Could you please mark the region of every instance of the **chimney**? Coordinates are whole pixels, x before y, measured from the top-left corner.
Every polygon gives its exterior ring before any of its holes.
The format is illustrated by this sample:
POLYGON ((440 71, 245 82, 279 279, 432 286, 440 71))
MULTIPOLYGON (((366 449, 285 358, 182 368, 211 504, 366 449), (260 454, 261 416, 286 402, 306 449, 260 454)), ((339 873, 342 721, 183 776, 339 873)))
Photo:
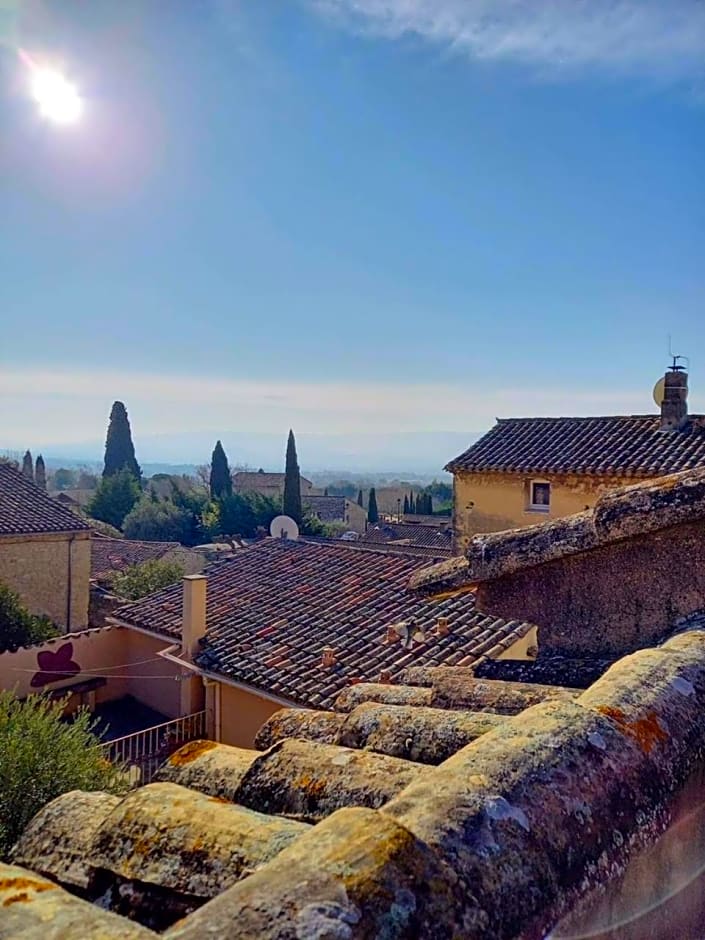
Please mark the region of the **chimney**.
POLYGON ((450 634, 450 630, 449 617, 442 616, 437 618, 436 623, 436 628, 438 636, 446 636, 450 634))
POLYGON ((183 578, 182 648, 182 656, 193 661, 200 648, 199 642, 206 634, 206 598, 207 578, 203 575, 188 575, 183 578))
POLYGON ((672 431, 681 429, 686 424, 688 413, 687 408, 688 376, 683 367, 678 365, 676 361, 678 357, 674 357, 673 365, 665 374, 664 379, 663 398, 661 404, 661 431, 672 431))
POLYGON ((324 668, 330 668, 336 665, 336 650, 329 646, 323 648, 322 655, 321 666, 324 668))

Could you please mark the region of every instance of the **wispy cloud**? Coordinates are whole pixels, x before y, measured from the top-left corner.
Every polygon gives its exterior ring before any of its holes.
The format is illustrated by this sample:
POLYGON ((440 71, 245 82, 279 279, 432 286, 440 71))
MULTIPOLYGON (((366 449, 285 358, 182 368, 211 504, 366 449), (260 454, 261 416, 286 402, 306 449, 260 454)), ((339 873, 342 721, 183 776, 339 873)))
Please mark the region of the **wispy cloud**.
POLYGON ((494 423, 495 416, 642 412, 652 410, 650 387, 594 389, 541 386, 522 388, 468 381, 460 383, 411 383, 242 381, 174 375, 162 376, 105 372, 63 372, 29 368, 3 371, 0 377, 0 396, 3 400, 3 431, 0 448, 40 447, 102 439, 113 398, 124 399, 139 435, 182 434, 205 430, 285 433, 291 425, 299 432, 322 434, 356 434, 442 430, 467 432, 486 429, 494 423))
POLYGON ((700 0, 309 0, 318 11, 344 26, 390 39, 413 36, 455 49, 480 60, 511 61, 539 67, 564 70, 595 67, 650 75, 658 74, 681 75, 701 73, 705 54, 705 4, 700 0))

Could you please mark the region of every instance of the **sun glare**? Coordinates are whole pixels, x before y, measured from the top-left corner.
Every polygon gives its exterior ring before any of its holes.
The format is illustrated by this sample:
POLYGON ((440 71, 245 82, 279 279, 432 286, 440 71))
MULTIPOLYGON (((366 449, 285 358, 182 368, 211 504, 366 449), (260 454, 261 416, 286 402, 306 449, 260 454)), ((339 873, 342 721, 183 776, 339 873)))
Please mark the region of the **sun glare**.
POLYGON ((40 113, 49 120, 56 123, 65 124, 76 123, 81 117, 83 110, 83 103, 75 87, 59 73, 51 69, 39 67, 34 69, 31 79, 31 94, 39 106, 40 113))

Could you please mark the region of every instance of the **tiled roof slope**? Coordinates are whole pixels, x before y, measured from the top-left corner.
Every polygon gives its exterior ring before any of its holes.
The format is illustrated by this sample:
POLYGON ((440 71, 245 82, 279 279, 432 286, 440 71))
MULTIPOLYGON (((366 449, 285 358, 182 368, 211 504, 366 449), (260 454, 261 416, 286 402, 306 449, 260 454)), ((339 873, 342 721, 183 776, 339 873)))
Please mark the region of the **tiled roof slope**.
MULTIPOLYGON (((15 851, 16 866, 0 866, 0 905, 4 935, 30 940, 77 935, 88 938, 157 937, 134 920, 160 931, 166 940, 217 940, 347 938, 505 940, 543 936, 606 936, 609 930, 596 930, 588 902, 592 892, 620 925, 642 916, 630 936, 693 937, 674 917, 660 933, 644 915, 654 882, 638 865, 630 869, 642 878, 635 891, 620 891, 620 879, 672 822, 677 834, 693 810, 694 793, 676 796, 699 766, 705 746, 705 632, 691 631, 622 659, 585 692, 474 679, 466 669, 437 669, 423 707, 376 705, 374 697, 343 713, 283 709, 268 720, 257 743, 265 752, 203 742, 189 743, 167 760, 156 782, 117 799, 98 794, 68 793, 49 804, 31 822, 15 851), (564 932, 559 923, 568 912, 577 917, 564 932)), ((662 899, 683 889, 683 866, 673 864, 674 846, 667 842, 646 873, 658 872, 662 899)))
POLYGON ((691 415, 683 430, 661 432, 659 415, 631 416, 580 417, 500 419, 494 427, 478 441, 447 465, 447 471, 493 472, 613 474, 643 476, 662 475, 705 465, 705 416, 691 415))
POLYGON ((322 521, 336 521, 343 520, 345 516, 345 497, 339 496, 316 496, 302 495, 302 502, 304 509, 309 509, 322 521))
POLYGON ((449 527, 445 528, 429 525, 410 523, 394 523, 380 522, 367 530, 360 540, 367 543, 393 543, 435 549, 444 554, 450 553, 452 545, 452 533, 449 527))
MULTIPOLYGON (((208 569, 206 642, 197 662, 201 667, 298 703, 328 708, 341 690, 355 681, 378 679, 385 670, 391 679, 409 665, 469 665, 485 654, 496 655, 529 630, 531 625, 488 617, 475 610, 473 594, 467 591, 439 599, 418 597, 406 589, 410 575, 429 563, 428 557, 359 549, 352 546, 329 543, 267 539, 208 569), (387 627, 395 622, 414 619, 415 628, 425 630, 426 640, 405 648, 401 641, 387 642, 387 627), (327 645, 335 650, 336 664, 327 668, 321 665, 322 651, 327 645), (449 634, 441 636, 434 631, 438 617, 448 617, 449 634)), ((181 585, 176 585, 114 612, 119 620, 178 639, 181 631, 181 585)))
MULTIPOLYGON (((233 475, 233 481, 236 487, 244 487, 251 485, 283 486, 285 479, 285 473, 275 472, 239 471, 233 475)), ((312 482, 301 475, 301 482, 312 487, 312 482)))
POLYGON ((55 501, 42 489, 27 479, 17 470, 9 464, 0 463, 0 535, 33 534, 85 531, 89 530, 89 525, 68 509, 55 501))
POLYGON ((168 553, 181 548, 180 543, 176 542, 162 542, 140 541, 112 538, 94 534, 91 545, 91 578, 98 580, 104 579, 116 571, 122 571, 129 566, 163 558, 168 553))

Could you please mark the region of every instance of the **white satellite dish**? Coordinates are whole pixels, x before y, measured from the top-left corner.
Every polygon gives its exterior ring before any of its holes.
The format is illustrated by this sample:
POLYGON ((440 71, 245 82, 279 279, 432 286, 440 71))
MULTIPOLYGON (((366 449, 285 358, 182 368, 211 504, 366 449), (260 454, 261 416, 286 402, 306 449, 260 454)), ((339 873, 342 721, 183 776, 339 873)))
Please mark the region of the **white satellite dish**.
POLYGON ((661 377, 656 383, 653 390, 653 398, 656 405, 660 408, 665 398, 665 378, 661 377))
POLYGON ((270 533, 271 537, 292 540, 297 540, 299 536, 299 528, 297 524, 291 517, 284 515, 279 515, 272 520, 270 527, 270 533))

